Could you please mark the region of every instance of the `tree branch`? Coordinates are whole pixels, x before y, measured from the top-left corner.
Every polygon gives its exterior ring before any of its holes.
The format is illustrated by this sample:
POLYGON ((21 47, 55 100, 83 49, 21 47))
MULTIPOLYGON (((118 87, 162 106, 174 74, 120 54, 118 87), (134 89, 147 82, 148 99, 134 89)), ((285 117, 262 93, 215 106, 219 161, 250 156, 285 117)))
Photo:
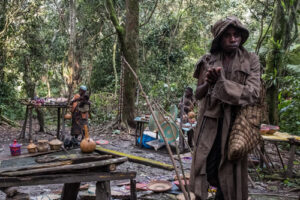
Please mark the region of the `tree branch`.
POLYGON ((106 0, 106 2, 108 10, 110 17, 111 20, 116 30, 116 32, 118 35, 119 40, 122 45, 120 46, 123 47, 125 46, 125 31, 124 27, 119 24, 119 20, 118 20, 114 6, 112 0, 106 0))
POLYGON ((141 27, 147 24, 148 22, 149 24, 149 22, 152 17, 152 15, 153 15, 158 3, 158 0, 156 0, 154 7, 151 13, 150 14, 150 15, 146 21, 138 27, 141 27))

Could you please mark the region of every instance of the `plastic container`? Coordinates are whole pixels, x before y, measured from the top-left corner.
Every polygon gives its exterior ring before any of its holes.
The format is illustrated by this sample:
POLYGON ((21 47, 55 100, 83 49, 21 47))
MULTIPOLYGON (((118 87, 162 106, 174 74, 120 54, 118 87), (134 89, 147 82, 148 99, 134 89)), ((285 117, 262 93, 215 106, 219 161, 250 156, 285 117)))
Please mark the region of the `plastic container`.
POLYGON ((19 144, 18 145, 17 140, 14 140, 13 144, 11 144, 9 145, 12 157, 13 156, 17 156, 21 154, 21 144, 19 144))

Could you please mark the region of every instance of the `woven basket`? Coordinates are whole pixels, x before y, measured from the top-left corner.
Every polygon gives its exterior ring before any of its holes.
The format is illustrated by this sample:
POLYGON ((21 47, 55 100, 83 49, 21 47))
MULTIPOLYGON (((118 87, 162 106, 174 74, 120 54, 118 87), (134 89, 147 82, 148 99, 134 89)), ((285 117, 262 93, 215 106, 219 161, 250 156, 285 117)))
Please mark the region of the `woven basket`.
POLYGON ((263 141, 259 131, 259 128, 262 116, 262 107, 259 105, 249 105, 242 108, 238 114, 234 122, 229 138, 228 157, 229 160, 236 160, 248 154, 253 148, 257 146, 260 141, 263 141))

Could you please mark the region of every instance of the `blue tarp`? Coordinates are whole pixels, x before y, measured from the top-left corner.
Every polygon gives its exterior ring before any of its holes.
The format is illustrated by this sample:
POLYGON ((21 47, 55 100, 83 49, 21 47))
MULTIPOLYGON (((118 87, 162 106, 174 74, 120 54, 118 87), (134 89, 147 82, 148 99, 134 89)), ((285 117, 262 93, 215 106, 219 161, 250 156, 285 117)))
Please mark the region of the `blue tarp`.
MULTIPOLYGON (((143 137, 142 146, 149 149, 152 148, 152 147, 146 144, 148 142, 154 140, 155 140, 157 139, 148 135, 143 134, 143 137)), ((139 145, 140 143, 140 137, 138 137, 137 142, 139 145)))

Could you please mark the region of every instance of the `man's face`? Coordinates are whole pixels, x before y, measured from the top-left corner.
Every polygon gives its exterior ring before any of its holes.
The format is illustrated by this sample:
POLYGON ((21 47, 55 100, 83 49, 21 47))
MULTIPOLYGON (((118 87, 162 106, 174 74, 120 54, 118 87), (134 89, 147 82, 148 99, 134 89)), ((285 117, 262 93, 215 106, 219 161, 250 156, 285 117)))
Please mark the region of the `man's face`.
POLYGON ((84 95, 86 91, 85 91, 81 89, 79 89, 79 93, 81 97, 82 96, 84 95))
POLYGON ((235 51, 239 48, 242 39, 241 34, 239 30, 231 26, 229 26, 225 31, 222 36, 221 41, 221 46, 224 51, 230 53, 235 51))
POLYGON ((191 97, 192 95, 191 91, 187 89, 185 89, 185 96, 187 97, 191 97))

